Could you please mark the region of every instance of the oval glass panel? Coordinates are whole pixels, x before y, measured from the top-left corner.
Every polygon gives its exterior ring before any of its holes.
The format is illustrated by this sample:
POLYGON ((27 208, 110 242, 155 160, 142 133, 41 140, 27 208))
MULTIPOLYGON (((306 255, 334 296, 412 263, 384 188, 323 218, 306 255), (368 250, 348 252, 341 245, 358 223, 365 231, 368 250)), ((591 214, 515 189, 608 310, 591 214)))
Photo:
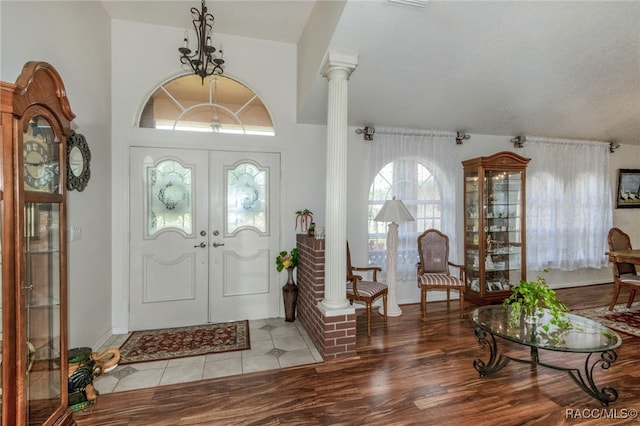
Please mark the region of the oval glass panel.
POLYGON ((74 146, 70 151, 69 160, 70 168, 73 175, 77 177, 81 176, 84 168, 84 159, 82 153, 78 147, 74 146))

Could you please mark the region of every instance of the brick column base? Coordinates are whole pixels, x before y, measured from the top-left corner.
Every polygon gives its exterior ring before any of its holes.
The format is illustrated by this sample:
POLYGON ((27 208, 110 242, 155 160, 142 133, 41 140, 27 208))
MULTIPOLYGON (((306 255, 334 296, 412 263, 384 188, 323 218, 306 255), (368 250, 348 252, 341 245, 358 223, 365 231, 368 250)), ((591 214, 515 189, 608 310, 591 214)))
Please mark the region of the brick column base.
POLYGON ((304 327, 319 352, 325 361, 357 356, 356 347, 356 317, 354 308, 328 311, 319 303, 324 299, 325 281, 325 241, 316 239, 303 234, 297 234, 297 247, 300 251, 296 277, 299 290, 297 304, 297 317, 304 327))

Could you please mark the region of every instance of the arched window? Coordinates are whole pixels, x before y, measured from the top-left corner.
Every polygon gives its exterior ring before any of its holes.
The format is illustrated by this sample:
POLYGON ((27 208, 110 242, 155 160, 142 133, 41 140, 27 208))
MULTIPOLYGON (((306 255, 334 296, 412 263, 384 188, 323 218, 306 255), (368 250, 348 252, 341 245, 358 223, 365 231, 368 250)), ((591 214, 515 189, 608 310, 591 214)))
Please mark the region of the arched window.
POLYGON ((142 128, 152 128, 174 130, 261 135, 274 136, 273 121, 264 103, 251 89, 234 79, 220 75, 213 76, 202 81, 200 77, 194 74, 174 78, 162 84, 152 93, 141 111, 137 125, 142 128))
POLYGON ((405 279, 415 272, 415 265, 418 260, 416 240, 418 234, 429 228, 442 229, 442 216, 443 208, 442 191, 430 170, 418 159, 402 159, 388 163, 379 171, 370 187, 369 196, 368 221, 368 243, 369 265, 386 266, 386 248, 387 226, 386 222, 375 222, 375 218, 385 201, 395 196, 403 202, 414 217, 416 221, 399 224, 399 236, 397 268, 398 278, 405 279))

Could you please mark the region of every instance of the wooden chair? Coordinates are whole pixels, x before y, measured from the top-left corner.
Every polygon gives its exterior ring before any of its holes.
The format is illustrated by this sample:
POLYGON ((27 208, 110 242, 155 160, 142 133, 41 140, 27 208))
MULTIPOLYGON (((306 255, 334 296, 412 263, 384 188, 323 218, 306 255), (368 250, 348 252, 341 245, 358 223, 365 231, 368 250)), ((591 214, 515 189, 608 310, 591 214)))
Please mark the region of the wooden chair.
POLYGON ((382 297, 383 303, 384 321, 385 327, 387 322, 387 311, 388 285, 377 282, 377 272, 381 271, 381 267, 354 267, 351 262, 350 252, 348 242, 347 244, 347 297, 352 305, 354 301, 365 302, 367 317, 367 332, 369 337, 371 334, 371 317, 372 305, 378 298, 382 297), (363 281, 363 277, 354 272, 366 272, 372 272, 372 281, 363 281))
POLYGON ((450 298, 450 290, 459 291, 460 318, 464 318, 464 293, 465 289, 464 274, 464 266, 449 262, 448 258, 449 254, 449 241, 448 236, 437 230, 433 229, 428 229, 417 238, 419 261, 417 265, 417 277, 418 285, 421 289, 421 301, 422 319, 425 320, 427 311, 426 302, 427 290, 441 290, 443 289, 447 291, 447 303, 449 306, 450 298), (449 266, 457 267, 459 270, 459 277, 450 274, 449 266))
MULTIPOLYGON (((613 297, 609 306, 609 310, 613 310, 618 298, 621 288, 626 287, 631 291, 626 305, 628 309, 633 302, 637 288, 640 289, 640 276, 638 275, 634 264, 628 263, 621 263, 613 262, 614 282, 614 292, 613 297)), ((615 227, 609 230, 608 237, 608 246, 610 251, 623 250, 631 250, 632 248, 630 237, 620 229, 615 227)))

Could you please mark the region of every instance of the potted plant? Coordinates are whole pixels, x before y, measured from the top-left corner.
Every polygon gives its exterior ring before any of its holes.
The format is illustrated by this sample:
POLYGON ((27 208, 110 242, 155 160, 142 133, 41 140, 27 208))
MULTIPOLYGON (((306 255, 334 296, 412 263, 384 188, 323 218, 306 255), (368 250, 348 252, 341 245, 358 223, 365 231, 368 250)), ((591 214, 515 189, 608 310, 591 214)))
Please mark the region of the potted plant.
POLYGON ((302 233, 306 233, 309 229, 309 225, 313 222, 313 213, 309 209, 300 210, 295 212, 296 216, 295 230, 297 231, 299 223, 301 230, 302 233))
MULTIPOLYGON (((512 294, 502 302, 506 306, 511 305, 514 320, 519 319, 520 315, 524 315, 524 321, 532 323, 537 323, 538 319, 542 316, 542 308, 546 308, 551 315, 550 323, 562 329, 566 329, 570 328, 570 322, 565 318, 565 314, 568 310, 567 306, 558 298, 554 290, 549 287, 543 277, 539 276, 535 281, 530 281, 522 280, 519 286, 512 287, 512 294)), ((549 324, 541 324, 542 328, 548 332, 549 330, 549 324)))

